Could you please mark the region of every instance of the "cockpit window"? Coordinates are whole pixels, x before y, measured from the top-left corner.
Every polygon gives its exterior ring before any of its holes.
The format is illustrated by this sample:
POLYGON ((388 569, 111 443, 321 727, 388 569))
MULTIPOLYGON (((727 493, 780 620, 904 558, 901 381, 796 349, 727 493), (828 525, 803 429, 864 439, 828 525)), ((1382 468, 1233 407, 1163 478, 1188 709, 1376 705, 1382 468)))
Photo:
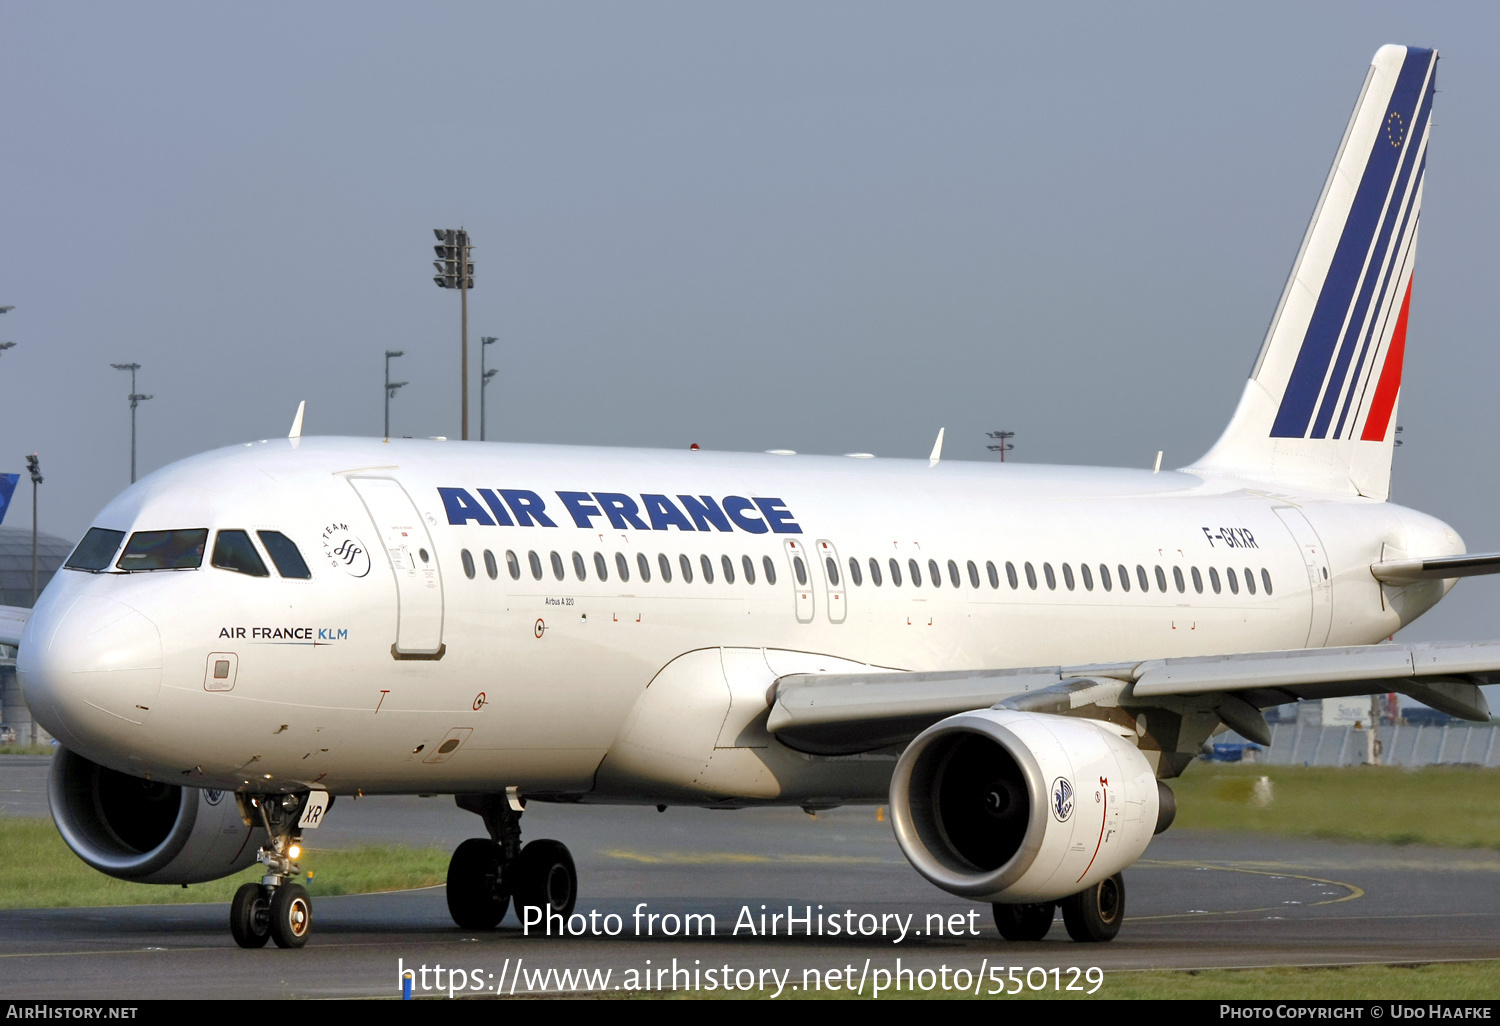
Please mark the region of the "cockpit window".
POLYGON ((124 551, 116 565, 120 569, 128 572, 162 570, 195 569, 201 566, 208 534, 207 528, 163 531, 144 531, 133 533, 126 545, 124 551))
POLYGON ((308 579, 312 576, 296 545, 284 534, 274 531, 257 531, 258 535, 275 565, 278 572, 283 578, 308 579))
POLYGON ((104 571, 109 567, 125 536, 125 532, 93 527, 89 531, 65 564, 68 568, 93 572, 104 571))
POLYGON ((217 534, 211 562, 214 567, 233 571, 256 577, 269 577, 269 572, 256 550, 247 532, 243 530, 220 530, 217 534))

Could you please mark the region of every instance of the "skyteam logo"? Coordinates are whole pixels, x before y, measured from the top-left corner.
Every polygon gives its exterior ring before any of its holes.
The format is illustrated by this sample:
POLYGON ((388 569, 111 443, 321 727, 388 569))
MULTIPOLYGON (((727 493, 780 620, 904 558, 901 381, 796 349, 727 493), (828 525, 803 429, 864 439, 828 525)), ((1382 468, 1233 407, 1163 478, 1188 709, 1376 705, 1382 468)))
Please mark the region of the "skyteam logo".
POLYGON ((1070 782, 1063 776, 1055 779, 1052 785, 1050 804, 1052 813, 1059 822, 1064 822, 1069 819, 1074 809, 1075 801, 1075 794, 1074 789, 1070 782))
POLYGON ((371 565, 368 549, 361 540, 350 532, 347 524, 335 523, 327 526, 322 535, 322 544, 326 557, 331 565, 342 570, 353 577, 362 578, 368 575, 371 565))

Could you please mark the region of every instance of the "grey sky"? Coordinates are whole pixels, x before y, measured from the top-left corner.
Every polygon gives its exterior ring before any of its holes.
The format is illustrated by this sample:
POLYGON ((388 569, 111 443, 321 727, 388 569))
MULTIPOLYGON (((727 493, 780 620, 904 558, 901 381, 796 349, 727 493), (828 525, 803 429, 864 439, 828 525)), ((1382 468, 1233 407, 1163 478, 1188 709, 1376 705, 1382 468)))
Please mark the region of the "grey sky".
MULTIPOLYGON (((308 433, 380 433, 382 350, 402 347, 393 433, 457 436, 458 297, 431 284, 431 227, 466 225, 477 244, 470 336, 495 334, 501 373, 490 390, 492 439, 923 456, 946 425, 948 458, 985 459, 985 429, 1012 428, 1021 460, 1147 466, 1158 448, 1174 466, 1200 455, 1229 418, 1374 50, 1385 41, 1437 46, 1443 54, 1402 400, 1394 498, 1454 523, 1473 550, 1500 549, 1495 445, 1496 313, 1498 14, 1480 4, 1028 5, 988 4, 9 4, 0 20, 5 245, 0 253, 0 337, 19 342, 0 358, 0 470, 23 470, 25 452, 43 454, 43 529, 74 538, 128 478, 128 377, 108 364, 141 361, 141 472, 207 448, 284 432, 305 397, 308 433)), ((1410 637, 1497 637, 1500 581, 1466 581, 1410 637)), ((29 524, 29 488, 21 486, 6 525, 29 524)))

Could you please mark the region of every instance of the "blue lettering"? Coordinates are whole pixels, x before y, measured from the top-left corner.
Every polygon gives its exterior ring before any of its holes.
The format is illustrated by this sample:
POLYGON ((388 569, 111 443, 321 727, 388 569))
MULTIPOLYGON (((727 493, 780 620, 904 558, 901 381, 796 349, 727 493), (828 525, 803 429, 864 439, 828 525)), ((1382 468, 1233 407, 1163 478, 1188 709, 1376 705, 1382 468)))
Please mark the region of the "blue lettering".
POLYGON ((660 494, 642 494, 642 499, 651 522, 651 530, 665 530, 672 526, 684 531, 694 531, 693 526, 671 500, 660 494))
POLYGON ((758 497, 753 500, 764 515, 774 533, 801 534, 802 530, 800 526, 791 520, 792 515, 780 498, 762 498, 758 497))
POLYGON ((591 518, 603 515, 597 507, 587 501, 592 498, 588 492, 560 491, 556 493, 567 508, 577 527, 589 529, 593 527, 591 518))
POLYGON ((318 629, 318 640, 325 640, 329 637, 326 629, 318 629))
POLYGON ((348 636, 348 629, 338 629, 337 634, 337 638, 340 640, 346 640, 348 636))
POLYGON ((722 532, 732 532, 732 527, 728 519, 712 497, 705 495, 698 498, 688 495, 679 495, 678 499, 682 502, 684 508, 692 519, 697 531, 707 531, 709 523, 722 532))
POLYGON ((513 526, 513 523, 502 502, 491 489, 479 488, 477 492, 493 514, 498 525, 513 526))
POLYGON ((649 530, 646 524, 641 521, 638 515, 640 507, 627 495, 619 493, 594 493, 594 497, 601 504, 613 528, 622 530, 631 527, 641 530, 649 530))
POLYGON ((727 496, 723 502, 723 509, 730 519, 740 528, 752 534, 760 534, 768 532, 768 525, 758 516, 745 516, 746 511, 754 510, 755 506, 750 500, 739 496, 727 496))
POLYGON ((457 488, 439 487, 439 492, 445 507, 450 525, 461 525, 472 519, 484 526, 494 526, 494 522, 482 508, 465 489, 457 488))
POLYGON ((535 491, 516 489, 500 489, 500 494, 514 515, 518 526, 528 527, 534 524, 546 527, 554 527, 558 526, 545 514, 545 503, 535 491))

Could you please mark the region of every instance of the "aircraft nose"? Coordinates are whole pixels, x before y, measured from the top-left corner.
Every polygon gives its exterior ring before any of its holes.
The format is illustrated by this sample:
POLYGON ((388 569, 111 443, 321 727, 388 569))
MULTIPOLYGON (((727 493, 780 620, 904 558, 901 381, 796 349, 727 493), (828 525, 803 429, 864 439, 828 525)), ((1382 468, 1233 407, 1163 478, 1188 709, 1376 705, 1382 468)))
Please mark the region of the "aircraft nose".
POLYGON ((28 621, 17 656, 17 672, 25 699, 40 724, 71 749, 80 738, 107 737, 145 722, 160 687, 163 665, 161 637, 156 625, 138 610, 113 598, 83 595, 70 602, 48 603, 45 596, 28 621))

